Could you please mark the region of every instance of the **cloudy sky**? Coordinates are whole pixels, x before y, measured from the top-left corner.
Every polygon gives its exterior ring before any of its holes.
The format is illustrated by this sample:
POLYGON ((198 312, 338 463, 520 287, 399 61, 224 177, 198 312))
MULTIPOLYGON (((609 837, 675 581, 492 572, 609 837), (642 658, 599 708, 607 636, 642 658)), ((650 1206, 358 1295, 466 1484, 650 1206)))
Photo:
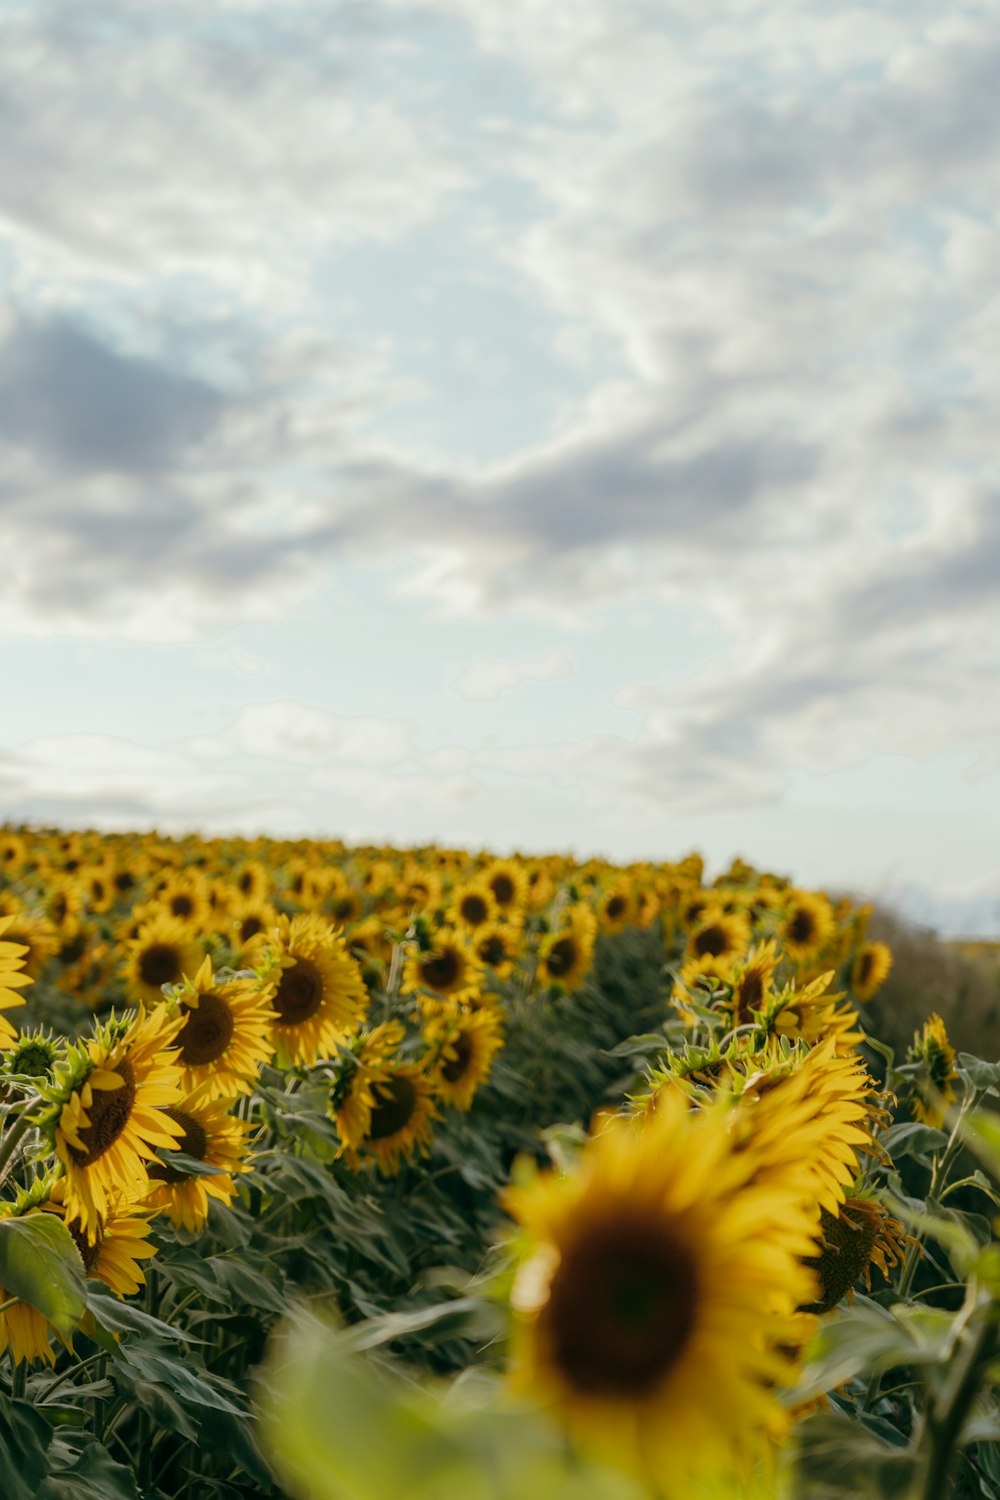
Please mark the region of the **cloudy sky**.
POLYGON ((670 859, 697 846, 716 868, 736 852, 809 883, 894 894, 947 927, 1000 930, 1000 110, 1000 4, 881 0, 830 8, 804 0, 281 0, 7 0, 0 15, 0 818, 125 827, 286 832, 670 859))

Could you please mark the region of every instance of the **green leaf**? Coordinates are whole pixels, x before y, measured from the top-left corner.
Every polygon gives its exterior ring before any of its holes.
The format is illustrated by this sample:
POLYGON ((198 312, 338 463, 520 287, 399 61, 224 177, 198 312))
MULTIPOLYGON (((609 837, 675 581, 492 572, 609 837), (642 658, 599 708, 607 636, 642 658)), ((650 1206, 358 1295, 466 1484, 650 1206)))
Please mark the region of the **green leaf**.
MULTIPOLYGON (((172 1341, 177 1340, 196 1343, 205 1342, 186 1330, 169 1324, 145 1312, 133 1303, 119 1299, 104 1284, 91 1279, 87 1284, 89 1310, 102 1329, 113 1334, 117 1333, 134 1332, 172 1341)), ((96 1341, 103 1347, 109 1347, 105 1341, 97 1337, 96 1341)), ((109 1346, 117 1353, 119 1346, 115 1342, 109 1346)))
POLYGON ((961 1052, 957 1058, 958 1067, 976 1090, 988 1090, 1000 1086, 1000 1063, 990 1063, 972 1054, 961 1052))
POLYGON ((968 1146, 979 1158, 996 1179, 1000 1182, 1000 1117, 991 1112, 976 1110, 967 1115, 961 1126, 962 1134, 968 1146))
POLYGON ((509 1500, 640 1500, 645 1493, 626 1474, 573 1461, 559 1433, 530 1411, 498 1400, 494 1384, 471 1384, 439 1394, 392 1376, 354 1354, 344 1334, 301 1316, 286 1327, 261 1374, 258 1390, 263 1438, 284 1487, 294 1496, 319 1500, 509 1500))
POLYGON ((79 1452, 72 1454, 71 1463, 51 1473, 37 1494, 39 1500, 138 1500, 138 1493, 131 1469, 113 1460, 105 1447, 97 1441, 89 1441, 79 1452))
POLYGON ((906 1441, 901 1434, 897 1444, 884 1441, 842 1412, 834 1411, 811 1416, 801 1425, 798 1436, 797 1473, 800 1483, 794 1492, 803 1500, 840 1495, 855 1500, 860 1496, 873 1500, 879 1497, 890 1500, 908 1493, 915 1476, 915 1458, 902 1444, 906 1441))
POLYGON ((824 1319, 813 1343, 801 1379, 794 1392, 796 1402, 810 1400, 831 1390, 862 1372, 871 1374, 914 1363, 930 1356, 921 1348, 913 1332, 890 1312, 868 1298, 858 1296, 854 1305, 824 1319))
POLYGON ((86 1286, 83 1262, 75 1243, 64 1222, 56 1214, 40 1212, 0 1221, 0 1283, 8 1297, 14 1296, 38 1310, 68 1344, 87 1306, 86 1286))
POLYGON ((187 1176, 199 1177, 206 1176, 225 1175, 225 1169, 213 1166, 206 1162, 180 1152, 172 1152, 162 1149, 157 1152, 158 1159, 166 1166, 187 1176))
POLYGON ((52 1431, 45 1419, 26 1402, 4 1398, 0 1404, 0 1492, 6 1500, 34 1500, 49 1468, 47 1452, 52 1438, 52 1431))
POLYGON ((944 1132, 916 1121, 909 1121, 891 1126, 886 1136, 886 1145, 893 1159, 909 1156, 919 1160, 927 1158, 932 1152, 941 1149, 947 1145, 948 1137, 944 1132))

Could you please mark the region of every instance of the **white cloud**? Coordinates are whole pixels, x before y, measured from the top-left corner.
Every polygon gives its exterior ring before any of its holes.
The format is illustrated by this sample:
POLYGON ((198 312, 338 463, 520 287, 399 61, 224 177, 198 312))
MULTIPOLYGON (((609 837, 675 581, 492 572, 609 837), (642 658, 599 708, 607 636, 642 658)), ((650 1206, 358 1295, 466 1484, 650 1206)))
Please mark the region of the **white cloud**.
POLYGON ((294 701, 275 701, 250 705, 240 711, 232 733, 235 744, 243 754, 303 764, 316 763, 335 759, 370 764, 391 764, 408 755, 411 735, 410 727, 400 719, 342 715, 294 701))
POLYGON ((512 661, 487 658, 477 660, 462 669, 453 683, 460 696, 475 701, 496 700, 503 694, 530 682, 549 682, 570 677, 573 671, 573 664, 568 652, 559 648, 555 648, 539 657, 512 661))

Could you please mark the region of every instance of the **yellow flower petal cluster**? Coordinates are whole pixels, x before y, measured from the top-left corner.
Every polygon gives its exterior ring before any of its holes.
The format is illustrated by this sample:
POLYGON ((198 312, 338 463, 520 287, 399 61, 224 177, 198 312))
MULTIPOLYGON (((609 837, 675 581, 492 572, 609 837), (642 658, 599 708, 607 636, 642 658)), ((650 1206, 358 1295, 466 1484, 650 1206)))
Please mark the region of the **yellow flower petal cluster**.
POLYGON ((512 1291, 514 1330, 512 1377, 516 1388, 535 1397, 565 1424, 582 1449, 637 1471, 663 1500, 687 1500, 701 1482, 734 1476, 751 1456, 785 1431, 789 1420, 776 1389, 793 1381, 796 1362, 788 1351, 802 1342, 800 1304, 814 1296, 815 1281, 802 1259, 815 1251, 814 1220, 786 1187, 758 1180, 758 1153, 736 1148, 723 1109, 691 1113, 683 1095, 673 1092, 643 1121, 613 1120, 589 1140, 573 1173, 543 1175, 508 1189, 504 1203, 521 1228, 518 1268, 512 1291))
POLYGON ((139 1196, 146 1183, 146 1165, 160 1148, 174 1149, 183 1131, 165 1111, 179 1101, 181 1072, 176 1063, 175 1042, 181 1019, 161 1005, 148 1015, 143 1011, 116 1037, 108 1027, 85 1044, 79 1044, 75 1060, 81 1072, 78 1080, 69 1088, 55 1127, 55 1149, 65 1175, 65 1205, 68 1219, 78 1220, 84 1237, 94 1239, 118 1199, 139 1196))

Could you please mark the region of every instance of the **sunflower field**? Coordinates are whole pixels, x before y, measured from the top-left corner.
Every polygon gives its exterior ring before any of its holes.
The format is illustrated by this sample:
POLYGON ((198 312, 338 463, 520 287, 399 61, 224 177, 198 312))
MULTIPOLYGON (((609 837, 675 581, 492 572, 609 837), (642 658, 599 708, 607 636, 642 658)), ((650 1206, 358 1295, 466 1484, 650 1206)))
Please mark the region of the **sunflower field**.
POLYGON ((891 948, 870 936, 870 910, 737 862, 709 881, 699 856, 641 866, 321 842, 185 838, 6 827, 0 831, 0 1479, 9 1500, 240 1500, 682 1500, 1000 1497, 1000 1063, 953 1047, 939 1014, 920 1015, 904 1048, 888 1046, 865 1015, 892 970, 891 948))

